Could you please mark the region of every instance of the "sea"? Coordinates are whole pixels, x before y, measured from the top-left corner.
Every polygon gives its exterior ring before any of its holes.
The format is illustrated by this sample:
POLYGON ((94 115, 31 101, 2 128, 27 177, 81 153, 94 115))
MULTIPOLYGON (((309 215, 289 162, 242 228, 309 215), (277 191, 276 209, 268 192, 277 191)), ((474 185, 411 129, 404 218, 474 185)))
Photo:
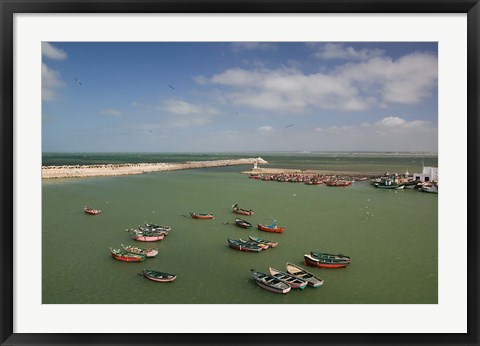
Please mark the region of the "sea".
MULTIPOLYGON (((255 180, 240 172, 251 169, 249 165, 160 172, 127 176, 61 179, 43 179, 42 184, 42 304, 434 304, 438 303, 438 195, 411 190, 384 190, 373 187, 369 181, 356 181, 349 188, 255 180), (284 271, 287 262, 302 266, 325 281, 323 287, 294 290, 287 294, 276 294, 257 287, 250 270, 268 273, 270 267, 284 271), (352 258, 351 264, 346 269, 327 269, 303 266, 303 255, 311 251, 346 254, 352 258), (173 230, 162 241, 151 243, 134 242, 126 230, 147 222, 171 226, 173 230), (111 258, 110 248, 121 248, 121 244, 158 248, 158 256, 138 263, 124 263, 111 258), (279 242, 278 246, 259 253, 241 252, 228 247, 227 238, 246 238, 250 235, 279 242), (171 283, 156 283, 139 275, 143 268, 177 274, 177 279, 171 283), (237 227, 233 221, 240 215, 232 213, 232 204, 255 211, 252 216, 239 216, 254 225, 250 230, 237 227), (255 228, 257 223, 271 223, 272 219, 287 229, 281 234, 263 232, 255 228), (196 220, 189 217, 189 211, 215 214, 214 220, 196 220), (82 209, 86 205, 103 210, 98 216, 86 215, 82 209)), ((422 171, 422 166, 438 166, 436 153, 383 153, 259 152, 255 153, 43 153, 43 166, 86 164, 196 161, 260 157, 269 162, 263 167, 358 172, 418 173, 422 171)))

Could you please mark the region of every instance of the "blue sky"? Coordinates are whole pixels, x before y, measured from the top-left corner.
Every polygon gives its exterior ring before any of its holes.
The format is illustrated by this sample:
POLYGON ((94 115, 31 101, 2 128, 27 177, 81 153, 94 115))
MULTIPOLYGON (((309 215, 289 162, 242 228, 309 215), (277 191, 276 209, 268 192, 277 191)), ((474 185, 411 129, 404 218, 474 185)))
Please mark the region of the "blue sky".
POLYGON ((262 42, 184 43, 42 42, 42 152, 210 152, 273 151, 419 151, 438 152, 438 60, 436 43, 311 43, 262 42))

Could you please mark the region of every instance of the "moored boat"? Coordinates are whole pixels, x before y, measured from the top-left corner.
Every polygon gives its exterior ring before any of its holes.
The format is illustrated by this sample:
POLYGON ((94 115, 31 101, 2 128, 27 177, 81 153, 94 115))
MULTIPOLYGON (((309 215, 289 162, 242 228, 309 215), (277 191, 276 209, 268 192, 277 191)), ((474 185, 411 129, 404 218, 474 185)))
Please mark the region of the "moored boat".
POLYGON ((148 279, 153 281, 160 282, 170 282, 174 281, 177 277, 176 275, 163 272, 145 269, 142 272, 143 276, 148 279))
POLYGON ((324 280, 318 277, 304 269, 296 265, 289 262, 287 262, 286 267, 287 272, 292 275, 302 280, 307 281, 307 284, 312 287, 319 287, 323 285, 324 281, 324 280))
POLYGON ((163 240, 163 239, 165 235, 162 233, 151 233, 134 230, 132 233, 131 238, 137 241, 139 241, 150 242, 163 240))
POLYGON ((344 260, 333 259, 323 258, 316 258, 310 255, 306 254, 304 256, 304 264, 308 266, 314 266, 322 268, 343 268, 347 267, 350 263, 350 261, 344 260))
POLYGON ((352 183, 351 181, 343 180, 331 180, 325 183, 327 186, 340 187, 346 187, 352 185, 352 183))
POLYGON ((117 260, 125 262, 138 262, 146 260, 146 256, 141 254, 135 254, 119 249, 110 248, 111 253, 113 258, 117 259, 117 260))
POLYGON ((284 282, 293 288, 305 289, 304 288, 308 285, 307 281, 303 280, 292 275, 288 273, 269 267, 270 274, 280 280, 284 282))
POLYGON ((261 244, 265 244, 272 248, 277 246, 278 244, 279 243, 274 241, 263 239, 258 237, 250 236, 249 234, 249 239, 253 241, 261 244))
POLYGON ((310 255, 315 258, 317 258, 322 259, 320 258, 331 259, 344 260, 350 262, 351 260, 352 259, 348 256, 341 254, 331 254, 313 251, 311 251, 310 255))
POLYGON ((227 239, 229 247, 240 251, 247 252, 259 252, 263 250, 263 248, 257 245, 255 245, 247 244, 239 240, 236 240, 228 238, 227 239))
POLYGON ((139 229, 146 230, 156 230, 165 231, 167 235, 167 233, 172 230, 170 226, 162 225, 158 225, 149 223, 145 223, 144 226, 144 227, 139 226, 139 229))
POLYGON ((251 228, 252 226, 252 224, 244 220, 237 218, 235 219, 235 223, 238 227, 245 228, 251 228))
POLYGON ((84 212, 90 215, 96 215, 100 213, 102 211, 97 209, 96 209, 86 206, 84 206, 84 212))
POLYGON ((232 207, 232 211, 235 213, 243 215, 248 215, 246 216, 253 215, 253 211, 252 209, 246 210, 248 209, 243 209, 238 207, 238 204, 234 204, 232 207))
POLYGON ((195 219, 214 219, 214 215, 210 213, 198 213, 190 212, 190 216, 195 219))
POLYGON ((144 255, 148 258, 154 257, 158 254, 158 250, 156 249, 146 249, 130 245, 126 246, 123 244, 121 244, 122 247, 125 251, 136 254, 140 254, 144 255))
POLYGON ((245 245, 254 246, 254 247, 257 246, 263 249, 263 250, 267 250, 269 247, 269 245, 249 240, 248 241, 240 238, 237 240, 239 241, 245 244, 245 245))
POLYGON ((257 272, 253 269, 251 269, 252 274, 258 286, 272 292, 277 293, 286 294, 291 290, 291 286, 283 282, 275 277, 265 273, 257 272))
POLYGON ((438 194, 438 186, 433 186, 435 185, 430 186, 426 185, 424 186, 422 186, 419 190, 423 192, 438 194))
POLYGON ((281 233, 285 231, 286 227, 281 227, 276 224, 276 220, 273 220, 272 224, 268 225, 262 224, 257 224, 257 228, 262 231, 277 233, 281 233))

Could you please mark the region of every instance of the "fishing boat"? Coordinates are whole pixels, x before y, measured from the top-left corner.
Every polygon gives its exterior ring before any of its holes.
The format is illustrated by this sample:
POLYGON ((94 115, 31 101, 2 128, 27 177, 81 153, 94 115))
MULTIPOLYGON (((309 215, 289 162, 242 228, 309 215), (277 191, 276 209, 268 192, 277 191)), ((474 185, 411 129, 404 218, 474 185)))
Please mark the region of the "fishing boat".
POLYGON ((135 254, 119 249, 110 248, 111 253, 113 258, 117 259, 117 260, 125 262, 138 262, 146 260, 146 256, 141 254, 135 254))
POLYGON ((438 194, 438 187, 433 185, 429 186, 427 185, 423 185, 419 190, 423 192, 438 194))
POLYGON ((327 186, 340 187, 346 187, 351 185, 352 183, 351 181, 341 180, 331 180, 325 183, 327 186))
POLYGON ((280 227, 276 224, 276 220, 273 220, 272 224, 268 225, 262 224, 257 224, 257 228, 262 231, 277 233, 281 233, 285 231, 286 228, 284 227, 280 227))
POLYGON ((298 288, 303 290, 307 285, 307 281, 298 278, 288 273, 269 267, 269 271, 271 275, 284 282, 293 288, 298 288))
POLYGON ((250 236, 249 234, 249 239, 253 241, 261 244, 265 244, 269 246, 271 248, 276 247, 278 244, 278 242, 267 240, 258 237, 250 236))
POLYGON ((214 215, 210 213, 198 213, 190 212, 190 216, 195 219, 214 219, 214 215))
POLYGON ((253 246, 257 246, 265 250, 269 248, 269 245, 265 244, 262 244, 254 241, 248 240, 244 240, 240 238, 238 240, 246 245, 253 246))
POLYGON ((140 254, 144 255, 148 258, 154 257, 158 254, 158 250, 156 249, 149 249, 151 248, 146 249, 129 245, 127 246, 121 244, 122 247, 125 251, 136 254, 140 254))
POLYGON ((287 262, 286 267, 287 272, 292 275, 302 280, 307 281, 308 286, 310 286, 316 288, 322 286, 324 282, 324 280, 318 277, 304 269, 296 265, 289 262, 287 262))
MULTIPOLYGON (((170 226, 162 225, 157 225, 149 223, 145 223, 144 226, 145 229, 152 230, 160 230, 168 232, 171 231, 171 227, 170 226)), ((140 226, 139 227, 140 229, 140 226)))
POLYGON ((248 210, 244 209, 238 207, 238 204, 234 204, 232 207, 233 209, 231 210, 235 213, 243 215, 253 215, 253 211, 252 209, 248 210))
POLYGON ((174 281, 177 277, 176 275, 163 272, 145 269, 142 272, 143 276, 148 279, 153 281, 160 282, 170 282, 174 281))
POLYGON ((145 233, 140 231, 134 230, 132 233, 131 238, 134 240, 139 241, 150 242, 163 240, 163 239, 165 235, 162 233, 145 233))
POLYGON ((352 259, 348 256, 341 254, 331 254, 313 251, 311 251, 310 255, 315 258, 323 259, 321 258, 330 259, 344 260, 350 262, 351 260, 352 259))
POLYGON ((258 286, 272 292, 277 293, 286 294, 291 290, 291 286, 278 279, 275 277, 265 273, 257 272, 253 269, 251 269, 254 278, 258 286))
POLYGON ((86 206, 84 206, 84 212, 90 215, 96 215, 100 213, 102 211, 97 209, 96 209, 86 206))
POLYGON ((263 250, 263 248, 257 245, 255 245, 247 244, 239 240, 236 240, 228 238, 227 239, 229 247, 240 251, 247 252, 259 252, 263 250))
POLYGON ((252 224, 244 220, 237 218, 235 219, 235 223, 238 227, 245 228, 251 228, 252 226, 252 224))
POLYGON ((343 260, 332 259, 322 258, 316 258, 310 255, 306 254, 304 256, 304 264, 308 266, 314 266, 322 268, 343 268, 349 265, 351 261, 343 260))

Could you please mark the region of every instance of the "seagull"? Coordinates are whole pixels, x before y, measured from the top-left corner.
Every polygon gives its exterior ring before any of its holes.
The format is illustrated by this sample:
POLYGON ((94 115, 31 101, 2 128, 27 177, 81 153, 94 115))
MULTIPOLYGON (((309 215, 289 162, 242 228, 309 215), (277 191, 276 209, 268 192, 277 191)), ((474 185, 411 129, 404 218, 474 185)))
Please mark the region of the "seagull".
POLYGON ((82 85, 81 81, 74 77, 75 82, 80 85, 82 85))
POLYGON ((169 85, 170 88, 174 90, 177 90, 171 85, 169 85))
POLYGON ((293 126, 296 124, 290 124, 284 127, 288 128, 293 126))

